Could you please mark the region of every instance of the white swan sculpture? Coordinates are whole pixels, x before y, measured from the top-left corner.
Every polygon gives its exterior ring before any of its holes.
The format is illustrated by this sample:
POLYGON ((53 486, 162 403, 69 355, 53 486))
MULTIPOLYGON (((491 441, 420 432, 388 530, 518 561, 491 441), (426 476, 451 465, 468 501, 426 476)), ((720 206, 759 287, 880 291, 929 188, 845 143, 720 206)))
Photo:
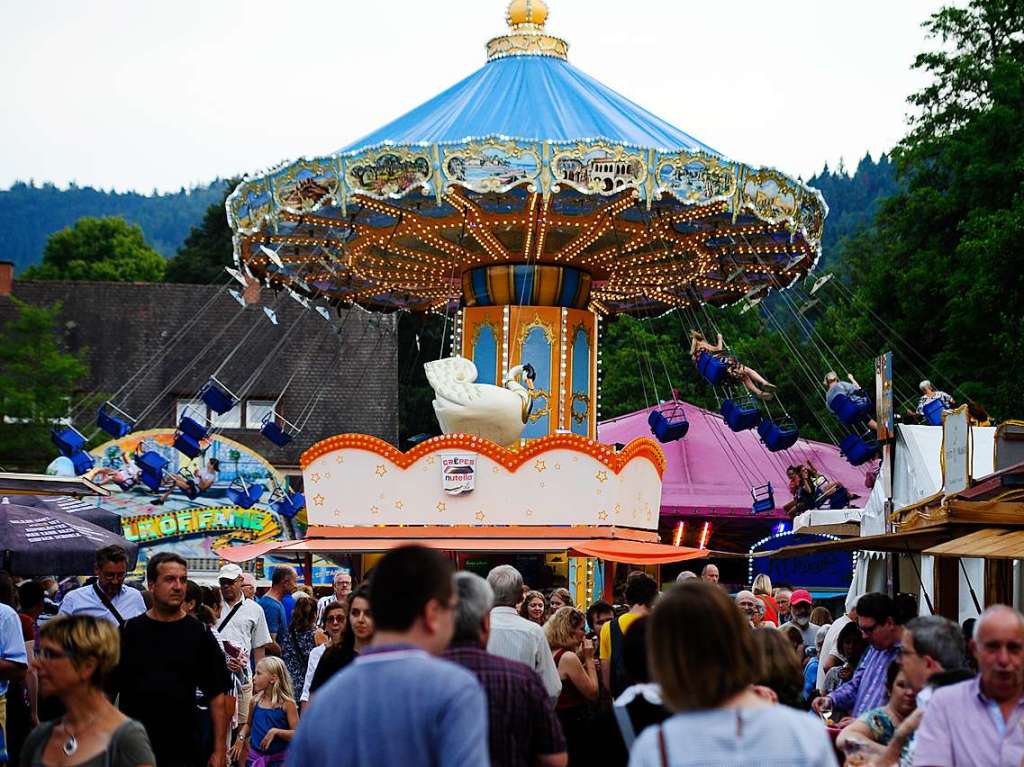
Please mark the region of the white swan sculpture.
POLYGON ((461 357, 450 357, 423 364, 427 379, 436 394, 432 405, 443 434, 464 433, 484 438, 503 446, 509 445, 520 437, 532 410, 532 399, 529 389, 521 385, 518 379, 526 372, 528 386, 532 389, 534 372, 530 365, 520 365, 509 370, 504 381, 504 388, 489 384, 476 384, 477 368, 471 360, 461 357))

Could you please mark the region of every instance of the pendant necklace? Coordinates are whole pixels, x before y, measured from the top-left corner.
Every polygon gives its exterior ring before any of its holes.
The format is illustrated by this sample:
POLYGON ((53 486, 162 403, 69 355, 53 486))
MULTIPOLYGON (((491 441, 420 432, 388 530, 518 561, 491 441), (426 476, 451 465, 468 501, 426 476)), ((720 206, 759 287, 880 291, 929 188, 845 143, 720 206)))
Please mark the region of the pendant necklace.
MULTIPOLYGON (((65 719, 62 723, 64 729, 68 736, 63 745, 62 749, 66 756, 71 756, 78 750, 78 742, 76 736, 70 731, 70 727, 65 719)), ((90 724, 99 717, 93 717, 87 724, 90 724)))

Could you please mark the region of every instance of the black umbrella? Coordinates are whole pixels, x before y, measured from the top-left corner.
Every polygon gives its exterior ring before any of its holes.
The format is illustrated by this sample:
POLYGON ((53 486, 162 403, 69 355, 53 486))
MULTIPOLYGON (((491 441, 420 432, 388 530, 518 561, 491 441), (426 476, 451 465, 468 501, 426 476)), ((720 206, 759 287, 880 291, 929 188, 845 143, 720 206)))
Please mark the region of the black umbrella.
POLYGON ((138 545, 86 521, 76 515, 55 510, 45 505, 17 505, 2 496, 0 505, 0 567, 16 576, 81 575, 93 573, 95 563, 95 553, 98 549, 115 544, 127 549, 129 571, 135 567, 138 551, 138 545))
POLYGON ((98 507, 92 502, 68 496, 18 496, 12 501, 19 505, 38 507, 68 513, 80 519, 87 521, 119 536, 123 534, 121 518, 118 514, 98 507))

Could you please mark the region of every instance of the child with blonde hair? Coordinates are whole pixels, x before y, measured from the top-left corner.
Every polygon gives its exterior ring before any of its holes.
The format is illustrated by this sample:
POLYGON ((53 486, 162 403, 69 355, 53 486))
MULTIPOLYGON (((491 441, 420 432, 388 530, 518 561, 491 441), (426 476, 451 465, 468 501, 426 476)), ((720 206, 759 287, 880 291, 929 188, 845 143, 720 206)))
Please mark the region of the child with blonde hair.
POLYGON ((294 736, 299 717, 290 676, 283 661, 279 657, 267 656, 257 663, 253 680, 253 693, 248 720, 240 731, 231 755, 236 764, 245 764, 249 767, 276 767, 284 764, 288 745, 294 736))

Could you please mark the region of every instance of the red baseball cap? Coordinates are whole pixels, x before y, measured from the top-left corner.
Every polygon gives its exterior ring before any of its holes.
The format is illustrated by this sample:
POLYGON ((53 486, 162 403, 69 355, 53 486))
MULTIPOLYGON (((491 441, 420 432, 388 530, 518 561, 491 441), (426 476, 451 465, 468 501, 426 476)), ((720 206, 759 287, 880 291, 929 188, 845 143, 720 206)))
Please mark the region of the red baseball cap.
POLYGON ((791 607, 801 603, 814 604, 810 593, 806 590, 797 590, 792 592, 790 600, 790 605, 791 607))

